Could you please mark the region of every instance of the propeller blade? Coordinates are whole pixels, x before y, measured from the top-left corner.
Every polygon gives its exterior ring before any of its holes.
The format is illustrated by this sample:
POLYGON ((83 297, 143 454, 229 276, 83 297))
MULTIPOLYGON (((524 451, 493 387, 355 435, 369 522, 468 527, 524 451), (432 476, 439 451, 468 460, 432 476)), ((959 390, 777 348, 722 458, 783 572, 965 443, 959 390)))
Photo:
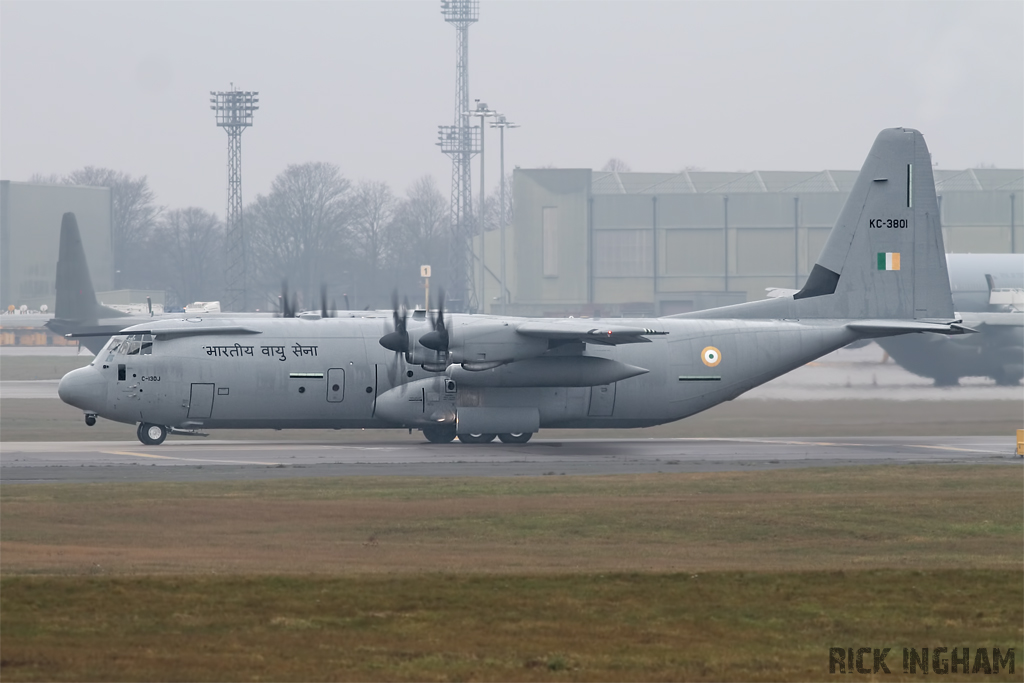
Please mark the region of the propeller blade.
POLYGON ((287 279, 282 279, 282 292, 279 298, 279 313, 281 317, 288 318, 294 318, 297 301, 294 294, 289 300, 287 279))
POLYGON ((379 343, 386 349, 399 353, 409 353, 409 339, 407 329, 407 303, 399 308, 397 290, 394 290, 392 296, 393 331, 384 335, 379 339, 379 343))
POLYGON ((330 314, 327 303, 327 285, 322 283, 321 288, 321 317, 326 318, 331 317, 330 314))
POLYGON ((433 331, 426 333, 419 338, 419 343, 425 347, 440 353, 447 354, 450 340, 444 319, 444 291, 440 290, 436 317, 432 318, 433 331))

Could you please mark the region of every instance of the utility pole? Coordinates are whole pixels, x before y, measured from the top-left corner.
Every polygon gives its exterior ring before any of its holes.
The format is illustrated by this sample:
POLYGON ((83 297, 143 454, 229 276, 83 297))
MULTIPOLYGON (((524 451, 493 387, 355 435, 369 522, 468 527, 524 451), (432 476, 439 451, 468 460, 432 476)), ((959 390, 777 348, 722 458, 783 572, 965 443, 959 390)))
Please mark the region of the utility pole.
POLYGON ((501 243, 500 248, 500 284, 501 314, 506 316, 507 312, 506 261, 506 251, 505 232, 506 214, 504 148, 504 129, 509 128, 519 128, 519 124, 509 122, 504 115, 499 115, 490 127, 500 129, 500 170, 501 176, 500 191, 499 230, 501 243))
POLYGON ((479 306, 477 312, 486 314, 486 280, 485 243, 486 223, 485 200, 485 171, 484 138, 485 118, 495 116, 497 112, 488 108, 486 104, 477 99, 477 105, 475 109, 466 113, 480 117, 480 188, 478 218, 480 237, 480 287, 478 297, 479 306))

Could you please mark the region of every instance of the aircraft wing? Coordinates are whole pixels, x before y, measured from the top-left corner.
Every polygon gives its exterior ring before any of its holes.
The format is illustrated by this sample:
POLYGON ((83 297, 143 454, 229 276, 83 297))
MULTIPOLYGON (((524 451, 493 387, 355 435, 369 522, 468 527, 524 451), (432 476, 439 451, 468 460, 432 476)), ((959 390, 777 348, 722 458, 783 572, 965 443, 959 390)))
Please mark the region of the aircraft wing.
POLYGON ((137 325, 114 332, 107 331, 101 332, 71 333, 64 336, 68 338, 74 338, 94 336, 111 336, 132 334, 133 335, 147 334, 152 335, 159 339, 166 339, 193 336, 237 334, 260 334, 262 331, 239 326, 194 326, 141 328, 137 325))
POLYGON ((516 331, 523 336, 563 341, 577 341, 590 344, 613 345, 650 342, 649 336, 666 335, 668 332, 645 328, 612 324, 603 324, 593 320, 583 319, 565 319, 561 320, 529 321, 517 327, 516 331))

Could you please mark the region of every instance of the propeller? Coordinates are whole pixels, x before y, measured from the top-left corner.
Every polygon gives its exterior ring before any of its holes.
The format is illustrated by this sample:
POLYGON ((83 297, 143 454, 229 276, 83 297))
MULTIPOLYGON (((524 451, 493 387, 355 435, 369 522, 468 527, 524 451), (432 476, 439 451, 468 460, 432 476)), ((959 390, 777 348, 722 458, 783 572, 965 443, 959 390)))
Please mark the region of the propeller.
POLYGON ((298 305, 297 294, 293 294, 289 300, 287 280, 285 278, 282 282, 282 293, 279 297, 278 309, 280 317, 288 318, 292 318, 296 317, 298 305))
POLYGON ((379 340, 380 345, 396 354, 393 362, 388 365, 387 372, 390 385, 395 386, 399 381, 399 371, 404 370, 405 358, 409 350, 409 337, 407 328, 408 310, 408 303, 407 299, 399 308, 397 289, 392 296, 393 331, 382 336, 379 340))
POLYGON ((440 289, 438 297, 438 307, 436 316, 431 319, 433 330, 423 335, 419 339, 419 343, 425 347, 442 354, 446 359, 449 348, 450 338, 445 324, 444 315, 444 291, 440 289))
POLYGON ((335 316, 336 307, 332 305, 332 307, 328 309, 327 298, 327 285, 322 283, 320 292, 321 296, 321 318, 330 318, 335 316))
POLYGON ((392 297, 393 331, 384 335, 379 339, 379 343, 386 349, 399 353, 409 353, 409 338, 407 330, 407 303, 399 308, 397 291, 395 291, 392 297))

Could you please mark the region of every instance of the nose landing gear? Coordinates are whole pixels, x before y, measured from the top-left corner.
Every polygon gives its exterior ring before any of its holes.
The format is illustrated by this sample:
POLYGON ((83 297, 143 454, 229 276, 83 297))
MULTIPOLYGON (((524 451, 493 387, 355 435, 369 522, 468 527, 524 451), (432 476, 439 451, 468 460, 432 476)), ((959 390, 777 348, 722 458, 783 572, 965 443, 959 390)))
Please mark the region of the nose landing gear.
POLYGON ((137 435, 140 441, 145 445, 155 446, 160 444, 165 440, 168 431, 166 427, 149 423, 141 423, 138 428, 137 435))
POLYGON ((87 426, 93 426, 96 424, 97 418, 96 414, 90 413, 86 413, 84 418, 87 426))

